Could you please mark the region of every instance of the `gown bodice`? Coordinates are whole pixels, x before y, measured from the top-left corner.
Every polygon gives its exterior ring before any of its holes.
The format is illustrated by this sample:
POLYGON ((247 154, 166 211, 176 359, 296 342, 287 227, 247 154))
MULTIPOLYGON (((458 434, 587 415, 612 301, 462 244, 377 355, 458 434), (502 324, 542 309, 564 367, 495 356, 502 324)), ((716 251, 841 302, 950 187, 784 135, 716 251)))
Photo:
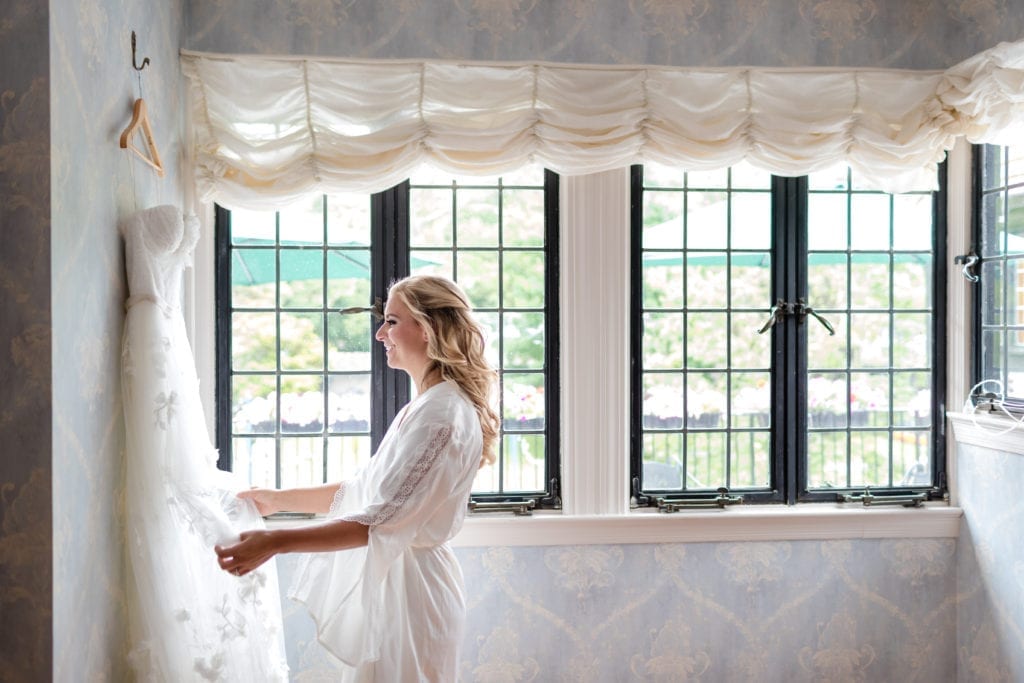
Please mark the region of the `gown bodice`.
POLYGON ((199 237, 198 222, 194 216, 183 217, 179 209, 170 205, 162 205, 138 212, 122 223, 121 229, 125 242, 125 255, 129 294, 129 305, 139 301, 153 301, 166 311, 177 310, 180 306, 180 296, 183 270, 191 265, 193 252, 199 237))

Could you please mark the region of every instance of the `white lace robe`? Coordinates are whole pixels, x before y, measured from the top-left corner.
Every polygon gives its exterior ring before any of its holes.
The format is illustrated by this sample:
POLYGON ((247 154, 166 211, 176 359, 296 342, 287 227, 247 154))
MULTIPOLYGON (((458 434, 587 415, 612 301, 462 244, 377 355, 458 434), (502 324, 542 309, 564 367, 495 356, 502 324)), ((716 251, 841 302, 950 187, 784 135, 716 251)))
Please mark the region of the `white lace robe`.
POLYGON ((457 680, 458 655, 465 619, 462 571, 447 542, 461 529, 483 446, 476 410, 453 382, 443 382, 425 391, 399 412, 370 463, 340 486, 328 518, 360 521, 370 527, 367 548, 304 556, 289 595, 307 606, 317 624, 319 640, 326 649, 345 664, 342 681, 414 682, 425 681, 449 683, 457 680))
POLYGON ((126 431, 125 520, 128 584, 126 588, 130 658, 138 680, 161 682, 218 681, 246 683, 287 680, 281 625, 280 596, 273 562, 241 579, 220 570, 213 549, 214 543, 236 540, 238 529, 262 527, 262 521, 252 504, 234 497, 243 484, 216 468, 217 455, 206 431, 194 363, 179 306, 183 271, 189 263, 199 234, 195 219, 185 221, 176 206, 158 206, 137 213, 122 224, 130 296, 122 348, 122 387, 126 431))

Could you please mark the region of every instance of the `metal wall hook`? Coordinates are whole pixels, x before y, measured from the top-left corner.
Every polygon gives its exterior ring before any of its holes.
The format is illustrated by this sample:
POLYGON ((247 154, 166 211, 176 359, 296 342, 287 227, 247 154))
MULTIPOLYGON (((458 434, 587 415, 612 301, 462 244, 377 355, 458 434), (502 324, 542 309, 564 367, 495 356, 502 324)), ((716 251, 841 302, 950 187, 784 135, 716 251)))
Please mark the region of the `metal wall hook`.
POLYGON ((151 61, 148 57, 143 58, 141 66, 137 64, 136 53, 137 38, 134 29, 131 33, 132 65, 135 70, 140 71, 144 69, 151 61))

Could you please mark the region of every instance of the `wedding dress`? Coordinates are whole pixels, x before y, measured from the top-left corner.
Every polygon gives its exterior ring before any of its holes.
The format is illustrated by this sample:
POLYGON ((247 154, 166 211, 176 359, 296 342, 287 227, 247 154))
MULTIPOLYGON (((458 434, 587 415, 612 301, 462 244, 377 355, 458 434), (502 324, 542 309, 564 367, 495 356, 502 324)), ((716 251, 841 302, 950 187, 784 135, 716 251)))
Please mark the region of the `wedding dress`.
POLYGON ((263 522, 251 502, 237 499, 234 493, 245 486, 216 467, 217 454, 210 442, 202 412, 196 372, 179 305, 183 270, 189 265, 199 232, 195 219, 184 220, 176 206, 159 206, 136 213, 121 225, 130 295, 122 348, 122 382, 126 435, 126 464, 124 502, 128 575, 127 596, 130 660, 139 680, 175 683, 186 681, 235 681, 249 683, 288 680, 283 644, 280 596, 273 562, 239 579, 219 569, 213 545, 237 540, 239 530, 263 527, 263 522))

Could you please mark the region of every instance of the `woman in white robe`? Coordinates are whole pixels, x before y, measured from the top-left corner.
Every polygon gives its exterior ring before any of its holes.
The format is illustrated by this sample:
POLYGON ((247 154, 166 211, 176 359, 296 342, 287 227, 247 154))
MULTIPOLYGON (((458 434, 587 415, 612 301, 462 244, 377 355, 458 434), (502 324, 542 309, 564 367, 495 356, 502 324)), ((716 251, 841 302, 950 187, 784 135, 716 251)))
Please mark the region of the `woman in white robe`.
POLYGON ((307 552, 289 596, 307 606, 316 622, 320 643, 344 665, 344 681, 424 681, 448 683, 457 679, 458 656, 465 618, 462 572, 447 542, 461 529, 477 468, 494 460, 493 451, 498 434, 498 418, 489 401, 496 374, 484 358, 483 337, 464 292, 448 279, 415 275, 392 285, 377 340, 385 345, 389 366, 409 373, 416 386, 416 397, 398 413, 371 461, 351 479, 338 484, 290 490, 255 489, 238 494, 254 501, 262 514, 284 511, 327 513, 326 522, 292 529, 256 530, 242 534, 240 543, 216 549, 222 569, 244 576, 280 552, 307 552))

